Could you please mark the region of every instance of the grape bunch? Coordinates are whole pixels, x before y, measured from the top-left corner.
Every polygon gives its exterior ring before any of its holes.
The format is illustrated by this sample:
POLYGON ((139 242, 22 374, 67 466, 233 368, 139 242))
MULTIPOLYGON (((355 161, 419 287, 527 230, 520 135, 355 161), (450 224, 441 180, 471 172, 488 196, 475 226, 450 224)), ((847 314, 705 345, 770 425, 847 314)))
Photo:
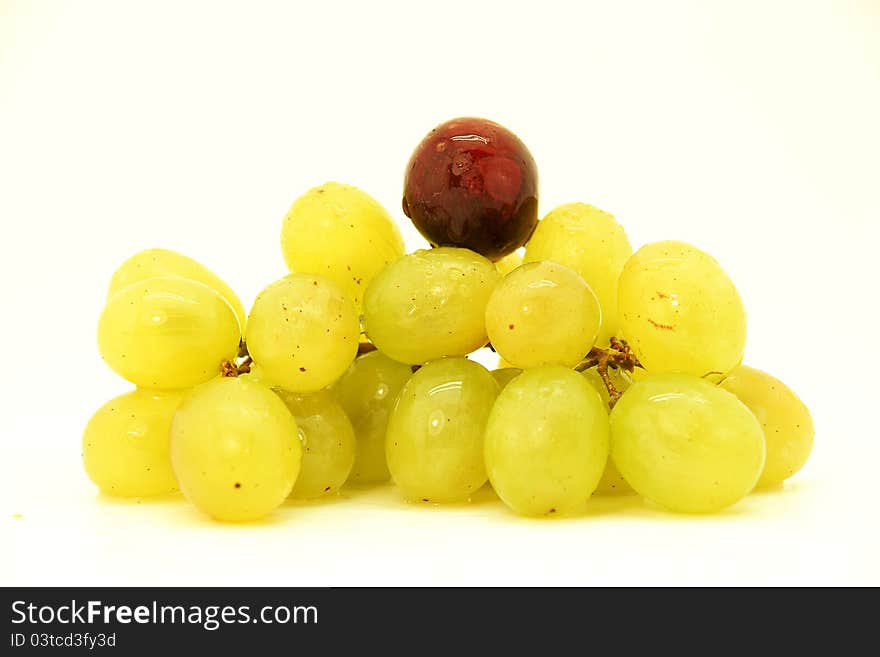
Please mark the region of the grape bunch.
POLYGON ((103 493, 122 497, 147 497, 179 491, 197 507, 219 521, 253 521, 270 513, 290 497, 308 500, 335 494, 345 485, 376 485, 392 480, 406 500, 439 503, 466 501, 488 482, 507 507, 527 516, 577 514, 593 495, 635 493, 674 512, 705 513, 727 508, 757 488, 779 485, 806 464, 815 434, 808 409, 791 389, 770 375, 742 364, 746 338, 746 313, 736 287, 715 259, 687 242, 652 242, 633 252, 625 231, 612 215, 584 203, 562 204, 538 221, 537 170, 524 142, 495 122, 469 118, 450 121, 431 132, 414 151, 404 182, 404 210, 432 246, 407 254, 397 224, 378 202, 356 187, 330 182, 310 190, 293 203, 282 224, 281 248, 289 273, 259 292, 248 314, 232 289, 203 265, 174 251, 150 248, 131 257, 113 274, 98 326, 98 349, 108 365, 136 388, 104 404, 89 421, 82 440, 85 471, 103 493), (492 372, 468 356, 487 347, 498 353, 499 367, 492 372))

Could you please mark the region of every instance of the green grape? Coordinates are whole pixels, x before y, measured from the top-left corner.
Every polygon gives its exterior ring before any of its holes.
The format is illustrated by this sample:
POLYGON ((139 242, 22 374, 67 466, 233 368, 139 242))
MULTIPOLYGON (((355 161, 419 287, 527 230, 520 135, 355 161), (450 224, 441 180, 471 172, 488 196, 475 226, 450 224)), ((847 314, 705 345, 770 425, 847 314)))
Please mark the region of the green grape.
MULTIPOLYGON (((610 457, 606 463, 604 471, 595 492, 598 495, 609 495, 628 494, 634 492, 618 470, 610 457)), ((599 394, 606 409, 610 407, 610 397, 606 386, 595 368, 591 368, 583 372, 583 376, 599 394)), ((619 368, 608 368, 608 374, 617 391, 624 392, 632 385, 632 379, 627 372, 619 368)))
POLYGON ((113 274, 109 287, 107 297, 108 301, 118 292, 134 283, 159 276, 178 276, 199 282, 215 290, 229 303, 235 313, 243 333, 246 319, 245 309, 235 292, 218 276, 200 263, 178 252, 159 248, 153 248, 138 252, 123 263, 113 274))
POLYGON ((369 195, 355 187, 332 182, 328 182, 307 192, 295 201, 284 219, 281 236, 282 252, 290 271, 322 275, 335 282, 354 302, 358 310, 362 306, 364 290, 382 269, 405 253, 403 240, 396 225, 386 210, 369 195))
POLYGON ((301 468, 291 493, 292 498, 313 499, 337 492, 349 475, 354 461, 355 449, 355 436, 351 423, 340 405, 325 389, 314 393, 292 393, 277 388, 275 391, 285 403, 296 421, 298 433, 303 449, 301 468))
POLYGON ((356 438, 356 454, 349 481, 356 484, 369 484, 385 482, 390 476, 385 455, 385 442, 388 419, 398 394, 412 374, 411 367, 389 358, 377 350, 358 357, 342 377, 334 384, 331 390, 335 394, 353 425, 356 438))
POLYGON ((82 455, 86 473, 103 493, 121 497, 145 497, 165 494, 178 489, 169 454, 171 418, 186 393, 178 390, 151 390, 139 388, 114 398, 99 409, 88 422, 82 441, 82 455))
POLYGON ((543 261, 525 264, 508 275, 492 292, 486 310, 485 320, 489 338, 495 350, 507 361, 520 369, 554 364, 572 367, 582 360, 594 345, 601 323, 601 310, 595 295, 576 271, 554 262, 543 261))
POLYGON ((516 250, 495 263, 496 267, 501 274, 505 276, 518 267, 523 264, 523 255, 522 250, 516 250))
POLYGON ((446 247, 429 250, 420 250, 401 258, 384 269, 367 288, 364 305, 364 319, 366 332, 377 348, 393 359, 410 364, 420 364, 445 356, 463 356, 486 344, 485 310, 490 294, 502 277, 491 261, 467 249, 446 247))
POLYGON ((524 262, 548 260, 560 263, 577 271, 595 293, 601 307, 602 325, 596 342, 600 346, 605 346, 618 330, 618 278, 626 260, 630 257, 632 250, 624 230, 613 216, 587 204, 581 203, 572 203, 556 207, 540 221, 526 248, 524 262))
POLYGON ((712 257, 690 245, 681 242, 668 241, 653 243, 642 247, 627 262, 619 279, 619 306, 621 331, 648 372, 681 372, 702 376, 711 372, 726 373, 740 363, 744 351, 746 335, 746 315, 737 290, 724 271, 712 257))
POLYGON ((789 478, 803 467, 811 453, 814 437, 814 426, 808 408, 788 386, 765 372, 747 366, 741 365, 729 373, 719 386, 737 396, 753 413, 763 428, 767 446, 766 461, 758 485, 764 487, 776 485, 789 478))
POLYGON ((673 511, 682 512, 714 512, 738 501, 753 489, 761 473, 765 458, 765 442, 762 429, 750 410, 732 394, 702 379, 689 374, 662 373, 653 374, 631 386, 617 403, 611 413, 611 456, 623 477, 641 495, 673 511))
POLYGON ((115 372, 139 387, 164 389, 187 388, 208 380, 218 375, 222 361, 235 357, 240 341, 239 323, 232 309, 223 297, 213 289, 199 282, 175 276, 162 276, 138 281, 120 291, 109 300, 100 318, 98 328, 98 345, 102 357, 115 372))
POLYGON ((359 319, 354 304, 335 283, 321 276, 308 274, 290 274, 265 288, 257 297, 248 319, 246 340, 249 352, 267 378, 286 390, 298 392, 312 392, 328 386, 342 374, 356 356, 360 334, 359 319))
POLYGON ((523 371, 519 368, 507 367, 490 371, 493 377, 501 390, 502 390, 515 378, 523 371))
POLYGON ((393 480, 408 499, 436 502, 465 501, 486 482, 487 476, 483 458, 484 432, 488 416, 499 390, 492 376, 478 363, 462 358, 447 358, 434 361, 420 368, 407 382, 398 397, 388 423, 386 439, 386 451, 388 464, 393 480))
POLYGON ((238 377, 219 377, 194 389, 183 402, 174 415, 171 431, 171 461, 182 492, 199 509, 218 520, 238 522, 259 519, 278 507, 289 495, 300 470, 302 451, 296 423, 283 401, 267 386, 238 377))
POLYGON ((597 393, 581 375, 574 371, 560 366, 545 366, 524 371, 501 392, 491 412, 486 430, 485 461, 491 483, 501 499, 516 512, 526 515, 541 515, 551 513, 570 513, 581 508, 596 488, 608 458, 609 436, 607 411, 597 393))

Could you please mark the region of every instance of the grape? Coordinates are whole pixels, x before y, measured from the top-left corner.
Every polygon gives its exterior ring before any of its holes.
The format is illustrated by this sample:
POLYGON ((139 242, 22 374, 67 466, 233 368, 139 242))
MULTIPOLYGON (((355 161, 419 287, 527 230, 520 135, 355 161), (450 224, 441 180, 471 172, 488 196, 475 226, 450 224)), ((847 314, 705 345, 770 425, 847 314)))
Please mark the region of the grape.
POLYGON ((523 256, 519 251, 515 251, 499 260, 495 263, 496 267, 501 274, 505 276, 518 267, 523 264, 523 256))
POLYGON ((576 271, 554 262, 544 261, 523 265, 507 276, 494 290, 486 308, 486 326, 489 338, 496 351, 507 361, 520 369, 553 364, 573 367, 585 357, 595 342, 601 323, 601 310, 593 292, 576 271))
POLYGON ((538 178, 536 165, 528 149, 513 133, 496 123, 480 118, 461 118, 448 121, 432 130, 416 148, 407 166, 404 185, 403 210, 423 236, 434 246, 456 246, 469 248, 495 261, 525 244, 534 229, 537 219, 538 178))
POLYGON ((601 477, 608 456, 609 433, 607 412, 599 397, 582 375, 572 370, 558 366, 545 366, 524 371, 501 392, 491 412, 486 430, 485 461, 491 483, 501 499, 516 512, 526 515, 541 515, 549 513, 568 513, 578 510, 590 497, 601 477))
POLYGON ((286 405, 295 419, 298 429, 298 435, 303 447, 301 467, 291 494, 294 498, 311 499, 337 492, 350 474, 355 454, 355 436, 351 423, 339 403, 326 390, 303 394, 276 389, 275 391, 286 405))
POLYGON ((388 423, 386 442, 388 466, 395 482, 407 498, 425 501, 446 502, 466 500, 486 482, 487 478, 483 457, 483 438, 487 418, 498 393, 498 386, 487 370, 477 363, 463 358, 448 358, 431 362, 420 369, 408 380, 398 397, 388 423))
POLYGON ((485 311, 490 294, 502 276, 489 260, 469 250, 454 248, 438 248, 431 250, 419 250, 396 261, 383 270, 367 289, 364 307, 364 321, 367 334, 378 349, 395 360, 411 364, 419 364, 445 356, 463 356, 486 344, 485 311))
POLYGON ((329 385, 341 375, 356 356, 360 333, 359 319, 354 304, 336 284, 322 276, 307 274, 290 274, 265 288, 256 298, 248 320, 246 343, 250 354, 262 369, 264 376, 286 390, 298 392, 314 392, 329 385))
POLYGON ((491 373, 499 387, 502 390, 515 378, 523 371, 518 368, 508 367, 494 370, 491 373))
POLYGON ((347 414, 354 428, 356 439, 356 454, 349 481, 356 484, 369 484, 387 481, 390 475, 386 462, 385 441, 388 419, 398 394, 412 374, 410 366, 394 361, 377 350, 359 357, 333 386, 332 390, 347 414))
MULTIPOLYGON (((606 463, 604 471, 594 494, 604 495, 627 494, 634 491, 625 480, 610 457, 606 463)), ((606 386, 595 368, 591 368, 583 372, 583 376, 599 394, 606 409, 609 408, 610 397, 606 386)), ((624 392, 632 385, 632 379, 627 372, 619 368, 608 368, 608 374, 617 391, 624 392)))
POLYGON ((652 375, 630 386, 611 411, 611 453, 614 463, 628 483, 641 495, 673 511, 682 512, 714 512, 738 501, 753 489, 761 473, 765 458, 765 442, 762 429, 752 413, 732 394, 704 380, 689 374, 661 373, 652 375))
POLYGON ((200 509, 216 519, 226 521, 246 521, 259 519, 278 507, 289 496, 300 469, 302 447, 297 437, 297 425, 285 404, 270 388, 242 377, 219 377, 194 389, 183 402, 174 415, 171 431, 171 461, 181 489, 185 496, 200 509))
POLYGON ((233 290, 213 272, 198 262, 182 254, 167 249, 153 248, 138 252, 123 263, 113 274, 109 287, 107 297, 108 301, 118 292, 132 284, 146 279, 161 276, 177 276, 193 280, 208 286, 217 292, 229 303, 236 315, 242 332, 245 326, 246 314, 243 305, 233 290))
POLYGON ((231 307, 219 293, 202 283, 175 276, 162 276, 137 281, 115 294, 104 308, 98 324, 98 345, 102 357, 115 372, 139 387, 166 389, 191 387, 217 376, 222 361, 236 356, 240 340, 239 323, 231 307))
POLYGON ((618 326, 618 278, 626 260, 630 257, 632 250, 624 230, 611 215, 585 203, 572 203, 556 207, 540 221, 526 248, 524 263, 546 260, 561 263, 577 271, 595 293, 602 310, 602 324, 597 340, 598 346, 605 346, 616 333, 618 326))
POLYGON ((178 489, 169 454, 170 430, 173 415, 184 396, 184 391, 173 390, 159 391, 139 388, 114 398, 99 409, 88 422, 82 441, 82 455, 86 473, 103 493, 121 497, 145 497, 165 494, 178 489))
POLYGON ((719 386, 736 395, 753 413, 763 428, 767 447, 766 461, 758 485, 764 487, 778 484, 798 472, 807 461, 813 446, 814 426, 808 408, 788 386, 765 372, 747 366, 741 365, 729 373, 719 386))
POLYGON ((405 251, 401 235, 395 223, 385 209, 369 195, 355 187, 334 182, 328 182, 307 192, 295 201, 284 219, 281 236, 282 252, 290 271, 323 275, 337 284, 354 302, 357 308, 361 309, 364 290, 373 278, 387 265, 403 255, 405 251))
POLYGON ((726 373, 740 363, 744 352, 746 333, 746 316, 737 290, 724 271, 712 257, 692 246, 681 242, 667 241, 645 245, 627 261, 619 280, 619 306, 621 331, 648 372, 681 372, 702 376, 711 372, 726 373))

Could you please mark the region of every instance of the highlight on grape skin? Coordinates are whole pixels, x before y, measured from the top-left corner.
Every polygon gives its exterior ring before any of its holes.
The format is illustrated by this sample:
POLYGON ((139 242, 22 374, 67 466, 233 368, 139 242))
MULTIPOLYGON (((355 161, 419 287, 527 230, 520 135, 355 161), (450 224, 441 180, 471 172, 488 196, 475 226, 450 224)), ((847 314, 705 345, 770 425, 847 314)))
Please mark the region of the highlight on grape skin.
MULTIPOLYGON (((537 166, 521 139, 495 122, 467 117, 442 123, 416 146, 403 178, 403 211, 433 247, 406 251, 396 219, 374 196, 349 184, 326 182, 296 194, 281 222, 280 256, 289 273, 257 292, 248 316, 237 293, 210 268, 172 249, 148 248, 128 257, 112 274, 97 330, 100 355, 114 373, 136 386, 98 407, 81 436, 84 471, 102 495, 133 499, 173 495, 184 497, 205 516, 224 522, 254 522, 273 514, 290 521, 317 499, 347 495, 356 487, 390 487, 392 503, 429 512, 434 506, 483 499, 527 517, 580 516, 594 504, 692 514, 716 513, 751 498, 744 510, 756 509, 761 500, 748 497, 755 488, 775 491, 805 468, 816 432, 809 409, 790 387, 770 374, 742 364, 746 346, 746 307, 729 275, 711 254, 683 241, 650 242, 633 251, 628 234, 612 214, 586 202, 563 203, 538 218, 537 166), (491 372, 477 362, 499 362, 491 372)), ((247 267, 247 257, 236 257, 227 267, 247 267)))

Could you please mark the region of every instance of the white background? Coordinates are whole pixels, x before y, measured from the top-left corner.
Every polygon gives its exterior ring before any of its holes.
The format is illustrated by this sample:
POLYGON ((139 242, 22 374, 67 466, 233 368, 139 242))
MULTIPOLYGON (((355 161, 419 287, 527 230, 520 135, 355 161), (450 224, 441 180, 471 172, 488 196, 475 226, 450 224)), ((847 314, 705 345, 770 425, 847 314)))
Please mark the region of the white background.
POLYGON ((232 3, 0 2, 0 198, 4 368, 0 449, 0 584, 287 584, 879 584, 877 361, 880 195, 880 6, 874 1, 633 3, 587 2, 299 3, 232 3), (675 516, 633 499, 595 501, 581 518, 539 521, 517 518, 487 494, 471 506, 444 508, 405 505, 391 486, 314 505, 287 505, 264 523, 230 527, 207 520, 183 501, 122 503, 100 498, 80 467, 80 433, 94 409, 129 387, 109 371, 96 352, 95 329, 109 277, 119 263, 140 248, 162 246, 182 251, 221 273, 248 304, 263 286, 285 273, 279 246, 280 220, 296 195, 331 178, 369 191, 399 219, 410 249, 423 244, 400 211, 402 171, 412 149, 431 126, 458 115, 483 115, 509 126, 529 145, 541 171, 541 214, 562 202, 587 200, 617 215, 635 246, 664 237, 687 240, 716 255, 737 283, 749 311, 750 337, 746 361, 788 381, 812 408, 818 433, 809 465, 783 489, 753 496, 723 514, 706 517, 675 516))

